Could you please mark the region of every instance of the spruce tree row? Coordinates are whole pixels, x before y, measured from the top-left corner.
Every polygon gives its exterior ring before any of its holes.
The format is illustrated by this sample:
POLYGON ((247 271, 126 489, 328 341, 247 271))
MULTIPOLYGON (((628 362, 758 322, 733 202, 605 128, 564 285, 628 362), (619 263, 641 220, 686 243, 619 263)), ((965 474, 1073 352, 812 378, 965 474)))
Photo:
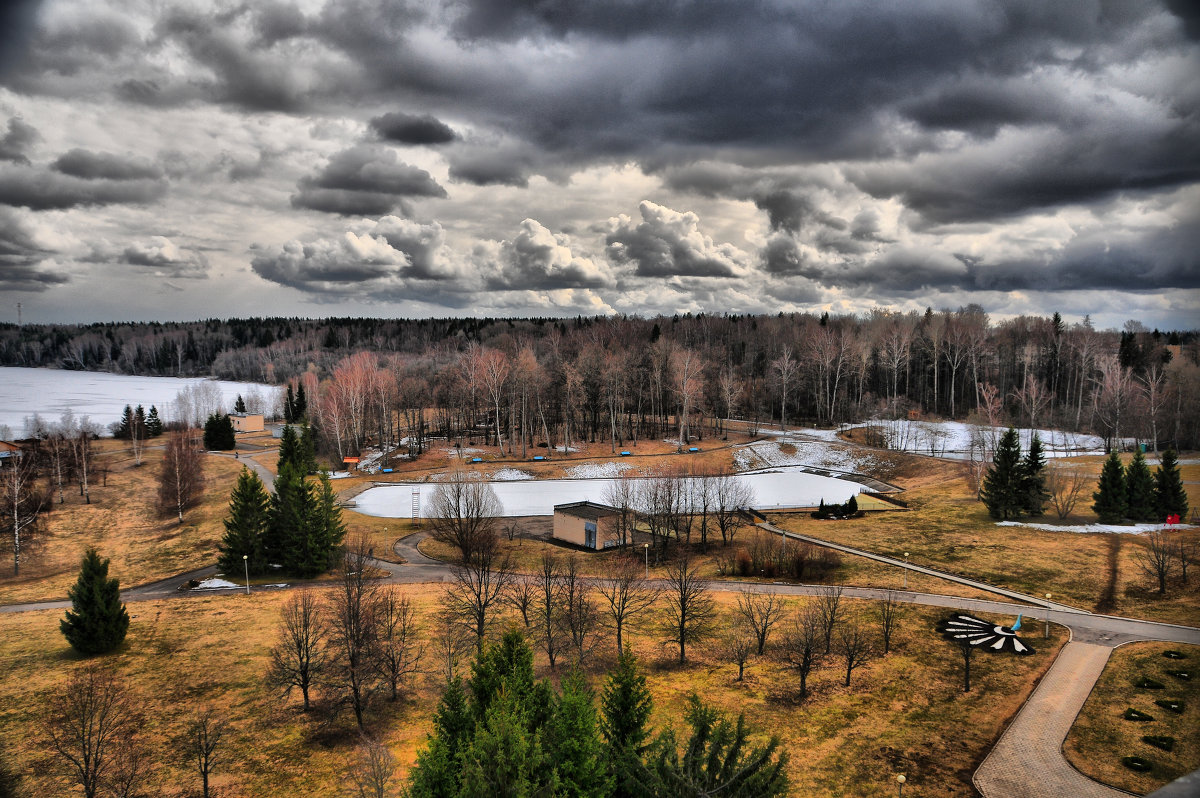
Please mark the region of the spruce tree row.
POLYGON ((742 716, 734 724, 692 696, 685 717, 692 731, 680 754, 674 730, 668 729, 650 741, 652 701, 645 679, 631 653, 624 652, 608 676, 597 713, 594 697, 583 675, 577 671, 564 678, 557 694, 547 681, 534 681, 532 649, 518 630, 510 630, 499 642, 485 647, 474 663, 469 685, 456 678, 448 683, 434 717, 434 730, 411 773, 410 795, 414 798, 456 798, 484 795, 630 796, 690 795, 777 796, 787 794, 786 753, 779 750, 779 739, 772 736, 764 745, 752 746, 742 716))
POLYGON ((1001 437, 992 463, 983 480, 980 497, 987 507, 991 518, 1005 520, 1025 515, 1036 517, 1043 515, 1045 504, 1049 497, 1046 485, 1045 467, 1046 463, 1040 437, 1034 432, 1026 457, 1021 457, 1019 438, 1017 431, 1010 427, 1001 437))
POLYGON ((1127 468, 1122 465, 1119 455, 1115 452, 1110 453, 1102 468, 1097 491, 1093 495, 1093 509, 1097 514, 1101 523, 1119 523, 1127 519, 1140 522, 1160 522, 1172 515, 1178 515, 1182 519, 1187 518, 1188 502, 1182 481, 1176 454, 1171 448, 1162 455, 1160 465, 1152 475, 1141 450, 1137 451, 1127 468))
POLYGON ((285 574, 309 578, 330 569, 346 534, 335 492, 327 476, 322 473, 315 480, 308 478, 309 469, 316 471, 310 436, 306 432, 298 438, 290 425, 285 430, 274 494, 270 495, 257 475, 250 468, 244 468, 231 495, 228 517, 224 521, 226 531, 220 545, 219 566, 226 572, 237 572, 245 556, 245 564, 252 573, 263 574, 276 565, 285 574))
POLYGON ((162 435, 164 431, 164 426, 159 416, 156 406, 151 405, 148 415, 141 404, 134 408, 127 404, 124 409, 121 421, 117 422, 112 428, 113 438, 129 440, 137 431, 141 431, 141 437, 157 437, 162 435))

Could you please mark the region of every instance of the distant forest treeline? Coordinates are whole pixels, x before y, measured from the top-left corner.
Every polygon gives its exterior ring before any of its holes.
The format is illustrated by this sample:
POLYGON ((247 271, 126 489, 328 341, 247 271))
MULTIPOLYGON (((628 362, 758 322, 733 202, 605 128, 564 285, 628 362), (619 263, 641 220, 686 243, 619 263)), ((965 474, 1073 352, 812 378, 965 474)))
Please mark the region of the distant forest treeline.
POLYGON ((720 418, 827 425, 873 417, 902 417, 910 413, 1091 431, 1110 437, 1135 436, 1193 449, 1200 440, 1200 342, 1195 331, 1159 333, 1129 321, 1122 331, 1097 331, 1086 321, 1068 326, 1060 317, 1019 317, 993 323, 977 305, 955 310, 837 316, 808 314, 500 319, 257 318, 176 323, 120 323, 77 325, 0 325, 0 365, 46 367, 169 376, 213 375, 224 379, 307 385, 311 411, 331 451, 345 452, 362 446, 368 437, 385 443, 405 437, 418 447, 430 432, 454 437, 487 425, 490 436, 524 449, 534 440, 557 445, 579 439, 623 441, 670 432, 685 436, 718 427, 720 418), (427 430, 424 409, 437 410, 436 430, 427 430))

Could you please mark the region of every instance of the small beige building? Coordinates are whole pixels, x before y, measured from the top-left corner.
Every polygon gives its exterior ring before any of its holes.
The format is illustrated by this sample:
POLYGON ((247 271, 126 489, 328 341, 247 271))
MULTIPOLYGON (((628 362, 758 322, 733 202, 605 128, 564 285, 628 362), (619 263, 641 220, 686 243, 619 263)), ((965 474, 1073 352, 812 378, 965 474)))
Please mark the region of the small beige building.
POLYGON ((263 431, 265 427, 263 414, 260 413, 256 414, 231 414, 230 418, 235 432, 259 432, 263 431))
POLYGON ((618 523, 619 510, 612 507, 588 501, 554 505, 553 528, 553 538, 588 549, 601 549, 619 546, 618 523))

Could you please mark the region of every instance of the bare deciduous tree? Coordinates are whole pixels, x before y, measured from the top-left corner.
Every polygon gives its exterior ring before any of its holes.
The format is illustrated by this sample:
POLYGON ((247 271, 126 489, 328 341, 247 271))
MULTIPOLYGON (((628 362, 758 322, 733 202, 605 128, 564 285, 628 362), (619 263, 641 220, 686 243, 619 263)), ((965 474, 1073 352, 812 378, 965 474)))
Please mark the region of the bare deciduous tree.
POLYGON ((210 775, 223 758, 221 750, 228 727, 227 722, 218 716, 213 708, 206 708, 197 712, 190 720, 179 742, 181 756, 185 765, 194 769, 201 779, 203 798, 210 798, 210 775))
POLYGON ((415 609, 407 596, 401 596, 393 585, 382 589, 378 598, 376 612, 376 649, 374 659, 377 670, 390 692, 390 699, 396 702, 403 687, 419 670, 419 665, 424 649, 419 640, 415 609))
POLYGON ((513 582, 504 599, 506 604, 520 615, 524 628, 529 631, 532 627, 532 617, 538 596, 538 587, 534 579, 525 577, 515 577, 513 582))
POLYGON ((837 651, 842 660, 845 667, 845 686, 850 687, 852 671, 865 664, 873 657, 873 642, 870 635, 855 623, 841 623, 837 632, 837 651))
POLYGON ((784 638, 783 646, 787 663, 799 675, 800 685, 800 695, 802 699, 808 696, 807 680, 821 659, 820 647, 821 639, 821 616, 815 604, 808 604, 795 616, 784 638))
POLYGON ((763 656, 769 634, 782 617, 784 608, 781 598, 774 593, 757 593, 744 590, 737 597, 736 611, 754 636, 756 647, 756 654, 763 656))
POLYGON ((370 558, 366 541, 360 539, 344 551, 337 586, 330 592, 327 612, 329 621, 328 644, 329 657, 323 682, 336 697, 333 707, 349 706, 353 711, 360 731, 365 727, 365 714, 377 688, 376 671, 373 656, 376 646, 378 598, 378 585, 366 572, 370 558))
POLYGON ((304 712, 310 711, 310 691, 321 679, 328 660, 323 645, 327 635, 319 603, 311 591, 303 590, 292 595, 283 606, 278 641, 271 651, 271 659, 267 679, 269 684, 288 693, 294 688, 298 688, 302 695, 304 712))
POLYGON ((95 798, 111 776, 121 747, 132 741, 140 724, 130 696, 111 670, 98 666, 89 666, 77 672, 51 703, 48 725, 50 744, 57 754, 67 762, 77 782, 83 789, 86 798, 95 798))
POLYGON ((752 507, 755 500, 753 488, 744 480, 728 472, 713 477, 713 496, 714 500, 713 519, 721 536, 723 546, 728 546, 733 542, 738 531, 744 523, 742 512, 752 507))
POLYGON ((514 580, 515 576, 508 558, 500 554, 497 539, 493 536, 479 540, 470 558, 452 567, 452 581, 442 600, 446 612, 459 623, 473 632, 478 650, 482 650, 488 624, 496 607, 507 593, 507 588, 514 580))
POLYGON ((702 639, 710 633, 715 609, 708 582, 700 577, 698 564, 685 548, 679 555, 667 564, 666 571, 667 586, 664 592, 665 631, 669 634, 667 640, 678 645, 680 665, 686 663, 686 646, 702 639))
POLYGON ((1051 505, 1060 519, 1066 519, 1073 510, 1084 491, 1094 480, 1079 469, 1065 464, 1055 464, 1046 469, 1046 488, 1049 494, 1051 505))
POLYGON ((74 457, 76 474, 79 480, 80 494, 85 498, 85 503, 90 504, 90 494, 89 477, 92 467, 92 443, 99 433, 101 429, 86 416, 82 416, 73 430, 73 434, 70 440, 74 457))
POLYGON ((48 508, 48 499, 36 484, 37 471, 35 458, 32 454, 23 452, 14 458, 15 462, 0 469, 0 531, 11 544, 13 556, 13 577, 19 576, 22 560, 37 541, 41 525, 43 511, 48 508))
POLYGON ((736 681, 744 681, 744 671, 746 663, 755 650, 756 642, 754 632, 745 625, 744 621, 738 619, 733 621, 721 641, 722 649, 732 662, 738 666, 738 675, 736 681))
POLYGON ((484 547, 491 547, 495 539, 497 519, 503 512, 503 507, 491 486, 479 479, 477 475, 458 470, 452 474, 450 480, 439 484, 432 496, 428 520, 431 538, 459 548, 461 563, 467 563, 475 552, 484 547))
POLYGON ((886 656, 889 652, 892 636, 899 624, 902 614, 902 606, 898 599, 896 592, 888 589, 883 600, 879 601, 874 607, 876 620, 878 620, 883 648, 882 654, 886 656))
POLYGON ((632 541, 632 533, 636 525, 637 482, 635 477, 624 471, 620 476, 610 482, 604 493, 604 502, 618 511, 616 518, 617 533, 621 547, 632 541))
POLYGON ((661 592, 646 579, 643 563, 634 556, 625 553, 613 563, 606 579, 600 581, 596 588, 603 598, 606 606, 604 610, 615 633, 615 639, 618 656, 624 649, 624 630, 633 618, 653 606, 661 592))
POLYGON ((562 614, 563 622, 576 653, 576 662, 581 668, 596 641, 596 632, 600 623, 599 612, 591 596, 594 590, 593 585, 582 576, 577 555, 573 552, 568 555, 561 582, 562 614))
POLYGON ((1171 541, 1160 531, 1152 531, 1144 537, 1144 545, 1135 556, 1135 560, 1142 572, 1156 581, 1158 592, 1161 596, 1166 593, 1168 580, 1174 571, 1175 560, 1173 554, 1171 541))
POLYGON ((179 523, 183 522, 183 512, 198 502, 203 488, 203 468, 198 429, 189 428, 172 437, 166 444, 159 480, 159 510, 165 515, 177 514, 179 523))
POLYGON ((542 556, 540 569, 535 576, 536 594, 534 609, 534 627, 547 656, 551 669, 555 668, 560 649, 560 643, 562 635, 561 608, 561 573, 557 556, 552 551, 545 551, 542 556))
POLYGON ((388 789, 397 765, 395 758, 380 741, 364 736, 359 745, 355 762, 350 773, 350 778, 355 787, 357 798, 385 798, 389 793, 388 789))
POLYGON ((831 652, 833 632, 841 620, 844 612, 841 602, 843 591, 841 585, 831 587, 823 587, 816 596, 816 608, 819 615, 824 643, 824 652, 827 656, 831 652))
POLYGON ((1185 586, 1189 583, 1188 572, 1188 567, 1195 562, 1200 546, 1195 536, 1180 534, 1176 539, 1173 549, 1179 565, 1181 580, 1185 586))

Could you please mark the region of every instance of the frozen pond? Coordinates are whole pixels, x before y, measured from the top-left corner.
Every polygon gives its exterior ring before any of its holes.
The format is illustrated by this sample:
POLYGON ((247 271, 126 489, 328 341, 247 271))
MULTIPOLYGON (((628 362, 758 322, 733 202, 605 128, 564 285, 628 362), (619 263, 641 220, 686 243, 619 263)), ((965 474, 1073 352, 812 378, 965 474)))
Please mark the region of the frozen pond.
MULTIPOLYGON (((764 471, 739 474, 739 478, 751 485, 755 495, 753 506, 758 509, 769 510, 817 505, 822 498, 828 503, 842 503, 863 490, 863 486, 854 482, 802 472, 799 467, 781 467, 764 471)), ((496 481, 490 482, 504 508, 504 516, 552 516, 553 505, 586 500, 604 504, 606 492, 615 480, 609 479, 557 479, 552 480, 496 481)), ((402 483, 371 488, 356 497, 354 510, 364 514, 379 517, 412 518, 412 492, 420 491, 420 514, 426 518, 431 498, 437 487, 437 483, 402 483)))
POLYGON ((142 404, 147 411, 155 405, 164 421, 173 419, 173 407, 177 394, 186 388, 201 387, 222 405, 225 411, 230 411, 238 394, 245 397, 255 391, 261 396, 269 409, 273 409, 277 387, 253 383, 242 383, 196 378, 143 377, 92 372, 11 367, 2 367, 0 371, 0 426, 7 425, 15 437, 23 436, 25 418, 37 413, 45 420, 57 421, 66 410, 71 410, 77 418, 87 416, 107 431, 109 423, 120 420, 125 406, 142 404))

